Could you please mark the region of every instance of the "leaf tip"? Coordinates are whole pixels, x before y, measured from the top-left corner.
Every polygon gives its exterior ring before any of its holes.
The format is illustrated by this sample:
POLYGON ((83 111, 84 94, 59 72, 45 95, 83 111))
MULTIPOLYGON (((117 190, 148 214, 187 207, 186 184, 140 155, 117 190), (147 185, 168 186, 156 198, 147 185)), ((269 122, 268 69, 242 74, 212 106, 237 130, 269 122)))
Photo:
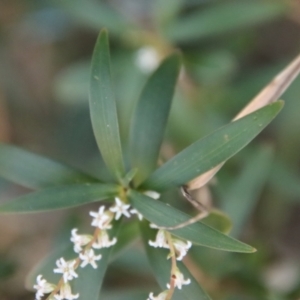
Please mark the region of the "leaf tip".
POLYGON ((108 38, 109 40, 108 31, 106 28, 104 28, 102 29, 101 30, 98 36, 98 42, 105 43, 103 44, 108 44, 108 38))
POLYGON ((285 105, 285 101, 281 99, 276 102, 279 104, 280 108, 281 108, 285 105))
POLYGON ((102 28, 100 32, 100 36, 108 36, 108 32, 107 28, 102 28))
POLYGON ((284 101, 280 99, 281 100, 278 100, 272 104, 271 104, 273 107, 275 111, 276 115, 283 109, 285 102, 286 101, 284 101))
POLYGON ((257 252, 257 249, 249 245, 247 245, 247 249, 245 248, 243 252, 246 253, 253 253, 257 252))

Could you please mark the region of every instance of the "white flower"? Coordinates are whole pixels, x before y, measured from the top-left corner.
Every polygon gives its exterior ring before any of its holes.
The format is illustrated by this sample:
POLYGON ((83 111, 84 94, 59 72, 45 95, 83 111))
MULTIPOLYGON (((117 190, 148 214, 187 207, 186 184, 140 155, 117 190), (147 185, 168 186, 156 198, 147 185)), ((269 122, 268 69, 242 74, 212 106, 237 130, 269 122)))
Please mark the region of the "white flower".
POLYGON ((157 247, 162 248, 169 248, 169 245, 168 245, 165 233, 165 231, 160 229, 161 230, 158 230, 155 241, 150 241, 148 242, 150 246, 157 248, 157 247))
MULTIPOLYGON (((176 252, 176 259, 178 260, 182 260, 183 258, 187 253, 190 248, 191 248, 192 244, 190 241, 185 241, 175 238, 171 235, 171 240, 176 252)), ((154 241, 149 241, 149 245, 154 247, 165 248, 169 249, 170 247, 167 240, 165 232, 163 229, 159 229, 156 236, 156 240, 154 241)), ((154 224, 150 224, 151 229, 152 228, 156 228, 158 227, 154 224)))
POLYGON ((66 283, 74 278, 77 278, 78 276, 74 269, 76 262, 76 260, 74 260, 66 262, 64 259, 65 258, 61 258, 55 262, 58 268, 53 270, 55 274, 56 273, 62 273, 63 275, 64 282, 66 283))
POLYGON ((108 248, 116 244, 117 240, 115 237, 111 240, 109 240, 109 236, 106 230, 101 230, 98 235, 97 237, 97 241, 93 243, 92 247, 96 249, 107 248, 108 248))
POLYGON ((115 199, 115 205, 112 207, 110 209, 111 212, 115 213, 115 219, 118 220, 123 215, 127 217, 128 219, 130 216, 130 214, 128 210, 130 206, 129 204, 126 204, 123 202, 117 197, 115 199))
POLYGON ((89 263, 95 270, 97 267, 96 260, 100 260, 102 256, 100 255, 98 255, 96 256, 93 249, 92 249, 85 251, 82 255, 82 252, 79 256, 82 261, 81 265, 80 265, 82 268, 88 265, 89 263))
POLYGON ((72 236, 70 240, 74 243, 74 250, 76 253, 80 253, 82 250, 82 246, 84 246, 88 244, 92 239, 92 236, 90 235, 78 235, 77 232, 78 228, 77 230, 76 228, 71 231, 72 236))
POLYGON ((137 215, 139 220, 142 221, 143 219, 143 215, 140 213, 135 209, 131 209, 130 212, 132 214, 136 214, 137 215))
POLYGON ((59 294, 54 295, 54 299, 59 300, 67 299, 68 300, 76 299, 80 296, 79 295, 78 293, 74 295, 72 294, 70 285, 68 284, 70 283, 64 283, 60 289, 60 290, 59 294))
MULTIPOLYGON (((191 283, 191 281, 190 279, 186 279, 185 281, 183 274, 179 271, 178 267, 176 271, 172 276, 173 281, 174 279, 174 285, 179 289, 183 288, 182 287, 182 285, 187 285, 191 283)), ((167 283, 167 288, 170 289, 170 285, 168 284, 167 283)))
POLYGON ((145 195, 152 198, 156 200, 160 198, 161 195, 157 192, 156 191, 148 190, 150 191, 145 191, 144 194, 145 195))
POLYGON ((149 73, 155 69, 158 66, 159 62, 159 57, 158 53, 155 48, 148 46, 147 47, 143 47, 138 50, 136 54, 135 61, 136 64, 139 69, 144 73, 149 73))
POLYGON ((98 211, 99 212, 95 212, 91 211, 89 214, 94 218, 92 221, 91 225, 97 227, 101 229, 111 229, 110 221, 112 220, 112 215, 107 211, 105 211, 105 206, 101 206, 98 211))
POLYGON ((155 297, 152 292, 149 294, 149 298, 146 300, 165 300, 167 296, 168 292, 168 290, 165 291, 161 293, 157 296, 155 297))
POLYGON ((37 284, 32 287, 37 290, 36 295, 36 300, 40 300, 44 295, 45 294, 52 292, 55 288, 56 286, 53 284, 49 283, 44 279, 42 279, 42 275, 38 275, 37 278, 37 284))
POLYGON ((177 256, 177 260, 182 260, 182 259, 187 253, 190 248, 191 248, 192 244, 190 241, 185 242, 181 240, 173 238, 172 239, 173 245, 176 251, 177 256))

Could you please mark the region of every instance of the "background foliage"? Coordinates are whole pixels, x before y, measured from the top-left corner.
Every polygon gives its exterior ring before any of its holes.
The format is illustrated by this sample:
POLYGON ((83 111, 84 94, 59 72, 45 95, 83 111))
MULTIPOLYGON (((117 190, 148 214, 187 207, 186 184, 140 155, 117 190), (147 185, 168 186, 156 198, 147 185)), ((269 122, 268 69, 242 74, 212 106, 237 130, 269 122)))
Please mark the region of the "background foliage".
MULTIPOLYGON (((148 76, 136 64, 137 50, 145 46, 154 47, 162 58, 177 47, 182 52, 186 75, 180 81, 172 108, 161 156, 167 159, 199 138, 228 122, 277 72, 300 51, 300 7, 298 1, 196 1, 170 0, 140 1, 135 0, 87 1, 72 0, 58 1, 13 0, 0 2, 0 142, 11 143, 80 168, 107 180, 103 162, 98 154, 91 127, 87 95, 90 59, 98 32, 104 25, 110 31, 113 78, 120 122, 121 137, 123 144, 127 140, 132 109, 148 76)), ((195 277, 214 299, 296 299, 300 297, 299 234, 299 201, 300 197, 299 170, 299 111, 300 79, 296 80, 282 98, 286 101, 285 108, 272 124, 251 144, 227 163, 207 189, 201 190, 201 197, 213 199, 213 205, 226 211, 233 221, 232 234, 260 250, 254 254, 231 254, 198 247, 191 250, 192 254, 186 262, 192 269, 195 277)), ((87 212, 95 207, 90 204, 84 208, 30 215, 0 217, 0 299, 31 299, 32 295, 24 289, 24 279, 30 268, 56 245, 62 245, 74 225, 88 226, 87 212)), ((141 242, 133 240, 131 250, 123 253, 111 266, 106 279, 104 300, 141 299, 156 286, 142 251, 141 242)), ((29 191, 0 178, 0 201, 4 202, 29 191)), ((167 196, 175 207, 189 211, 187 203, 178 201, 177 191, 169 191, 167 196)), ((133 236, 134 228, 130 228, 127 233, 133 236)))

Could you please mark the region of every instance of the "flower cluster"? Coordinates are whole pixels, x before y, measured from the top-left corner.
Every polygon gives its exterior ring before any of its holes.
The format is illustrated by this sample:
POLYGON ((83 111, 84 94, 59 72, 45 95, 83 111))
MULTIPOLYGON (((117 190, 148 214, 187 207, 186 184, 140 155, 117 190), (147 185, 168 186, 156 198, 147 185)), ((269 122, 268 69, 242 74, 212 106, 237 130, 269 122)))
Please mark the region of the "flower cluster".
MULTIPOLYGON (((183 285, 188 285, 192 281, 189 279, 184 279, 184 275, 180 271, 176 265, 176 260, 182 260, 184 256, 185 256, 193 244, 189 241, 184 241, 180 239, 174 237, 166 231, 162 229, 158 229, 155 241, 149 241, 149 245, 156 248, 163 248, 170 249, 170 253, 168 257, 176 256, 172 263, 172 267, 171 284, 167 284, 168 291, 167 289, 155 297, 152 292, 151 294, 150 292, 148 300, 165 300, 169 294, 170 290, 176 288, 181 289, 183 285)), ((159 228, 154 224, 150 224, 150 228, 159 228)))
POLYGON ((37 278, 37 283, 38 284, 34 285, 34 289, 38 290, 37 291, 36 294, 36 298, 37 300, 41 299, 44 295, 45 294, 47 294, 53 291, 56 287, 56 285, 49 283, 44 279, 43 280, 42 275, 38 275, 37 278))
MULTIPOLYGON (((182 288, 182 285, 187 285, 191 283, 191 281, 188 277, 188 279, 184 279, 184 275, 182 274, 178 268, 177 267, 175 271, 172 275, 172 277, 171 279, 173 282, 174 287, 180 289, 182 288)), ((155 295, 151 292, 149 295, 149 298, 146 300, 166 300, 168 295, 171 288, 171 284, 167 284, 167 290, 165 290, 158 295, 159 296, 153 296, 155 295)))
MULTIPOLYGON (((174 249, 175 247, 176 255, 176 259, 178 260, 182 260, 183 258, 187 253, 190 248, 191 248, 192 244, 190 241, 185 241, 172 237, 172 242, 174 249)), ((166 237, 166 231, 161 229, 159 229, 156 236, 156 240, 154 241, 149 241, 149 245, 156 248, 163 248, 170 249, 170 246, 166 237)), ((149 224, 152 228, 156 228, 157 226, 153 224, 149 224)))
POLYGON ((77 299, 79 296, 79 294, 72 294, 71 288, 69 283, 68 281, 63 283, 59 286, 51 283, 48 283, 44 278, 43 280, 42 275, 38 275, 37 280, 37 284, 33 286, 35 287, 33 288, 37 290, 36 295, 36 299, 39 300, 46 294, 56 291, 51 300, 61 300, 65 299, 70 300, 77 299))
MULTIPOLYGON (((176 270, 172 275, 172 279, 174 282, 174 287, 176 287, 179 289, 183 288, 182 287, 182 285, 187 285, 191 283, 191 280, 189 279, 184 279, 184 275, 182 274, 178 268, 176 268, 176 270)), ((153 296, 155 295, 151 292, 149 295, 149 298, 146 300, 163 300, 167 299, 167 298, 169 291, 171 288, 170 284, 166 284, 168 289, 162 292, 157 296, 153 296)))
POLYGON ((104 248, 108 248, 116 244, 117 240, 115 237, 111 239, 107 231, 112 228, 112 220, 118 220, 123 215, 127 217, 130 217, 132 213, 140 214, 137 212, 129 212, 130 205, 124 203, 119 198, 115 198, 115 203, 113 206, 106 210, 104 205, 100 207, 97 212, 91 211, 90 214, 93 217, 91 225, 96 228, 93 235, 83 234, 78 234, 78 228, 71 229, 71 237, 70 239, 73 244, 74 251, 78 256, 74 260, 67 261, 62 257, 56 261, 56 268, 52 271, 55 273, 62 274, 62 278, 57 285, 48 282, 42 278, 42 275, 38 275, 37 280, 37 284, 33 286, 36 291, 36 300, 41 300, 44 295, 51 293, 47 299, 52 300, 60 300, 65 299, 70 300, 79 298, 79 294, 72 294, 70 283, 74 278, 78 278, 76 270, 79 266, 83 268, 90 264, 94 269, 98 268, 97 263, 102 257, 101 253, 96 256, 95 251, 104 248))
MULTIPOLYGON (((138 219, 142 221, 143 217, 136 209, 132 209, 129 204, 124 203, 120 198, 116 197, 114 205, 107 209, 103 206, 99 207, 98 211, 91 211, 90 215, 92 218, 91 226, 95 227, 93 235, 85 234, 78 234, 78 228, 71 229, 71 239, 74 251, 78 257, 67 262, 63 257, 56 261, 56 267, 52 272, 62 274, 61 280, 56 285, 48 282, 42 278, 42 274, 37 276, 37 284, 33 286, 36 291, 36 300, 41 300, 44 294, 50 294, 47 299, 50 300, 61 300, 65 299, 69 300, 78 299, 79 293, 73 295, 70 282, 74 279, 79 277, 75 270, 79 267, 83 268, 89 265, 95 269, 98 267, 97 262, 102 259, 102 254, 96 254, 95 251, 104 248, 108 248, 116 244, 117 240, 115 237, 111 238, 108 232, 112 227, 112 220, 118 220, 123 216, 129 218, 133 215, 137 215, 138 219)), ((177 288, 181 290, 182 286, 190 283, 190 279, 184 279, 184 277, 176 265, 176 260, 181 260, 186 254, 192 243, 188 241, 186 242, 172 236, 165 230, 159 229, 157 233, 155 241, 149 241, 149 244, 154 247, 165 248, 170 249, 170 253, 169 257, 174 257, 175 264, 172 264, 172 268, 170 284, 166 284, 168 289, 156 296, 150 293, 148 300, 163 300, 167 299, 170 290, 177 288)), ((144 193, 153 199, 157 199, 161 196, 153 191, 148 191, 144 193)), ((151 228, 159 228, 155 225, 151 224, 151 228)))

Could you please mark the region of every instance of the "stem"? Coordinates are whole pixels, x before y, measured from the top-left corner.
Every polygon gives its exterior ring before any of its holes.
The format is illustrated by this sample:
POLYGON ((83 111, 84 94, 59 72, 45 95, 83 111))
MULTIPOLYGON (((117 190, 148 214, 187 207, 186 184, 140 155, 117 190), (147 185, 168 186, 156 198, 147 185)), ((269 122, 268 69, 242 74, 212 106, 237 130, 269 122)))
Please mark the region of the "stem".
POLYGON ((63 284, 63 276, 59 281, 55 289, 50 293, 46 299, 46 300, 50 299, 50 297, 56 294, 60 289, 63 284))
POLYGON ((169 282, 170 286, 168 293, 166 297, 166 300, 171 300, 174 292, 175 290, 175 277, 176 279, 175 273, 177 269, 176 255, 175 250, 171 236, 171 235, 169 232, 165 231, 166 239, 167 239, 170 250, 171 266, 170 283, 169 282))

